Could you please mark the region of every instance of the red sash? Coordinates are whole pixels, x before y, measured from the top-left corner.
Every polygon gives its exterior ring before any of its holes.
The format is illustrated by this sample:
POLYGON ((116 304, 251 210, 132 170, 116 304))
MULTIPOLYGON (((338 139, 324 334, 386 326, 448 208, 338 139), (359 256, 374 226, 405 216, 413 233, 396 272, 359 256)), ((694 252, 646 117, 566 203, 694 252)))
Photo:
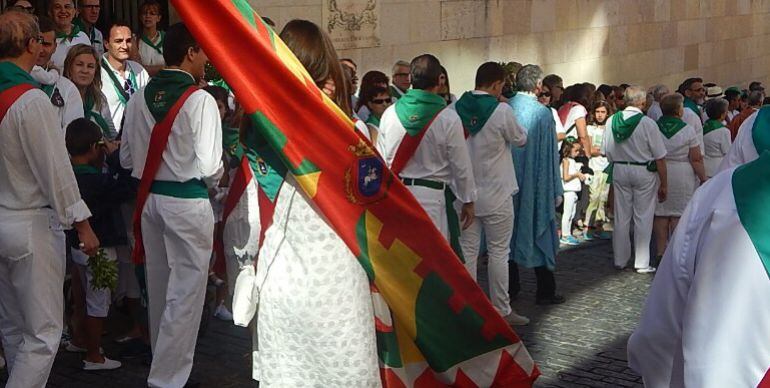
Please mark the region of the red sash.
POLYGON ((427 131, 438 116, 444 109, 438 111, 431 120, 420 130, 418 134, 411 136, 407 133, 404 136, 397 150, 390 168, 394 175, 399 176, 402 171, 408 162, 413 157, 416 150, 427 131))
POLYGON ((560 119, 562 125, 565 125, 568 117, 569 113, 573 107, 579 105, 578 103, 570 101, 561 106, 558 110, 558 115, 560 119))
POLYGON ((36 88, 32 85, 27 83, 22 83, 7 89, 0 93, 0 124, 10 108, 18 99, 22 95, 27 91, 36 88))
POLYGON ((155 125, 152 131, 145 163, 137 193, 136 206, 133 216, 133 227, 135 242, 133 253, 133 262, 136 264, 143 264, 145 256, 141 228, 141 216, 145 204, 149 195, 151 186, 156 176, 162 160, 162 154, 166 149, 172 126, 181 108, 189 96, 198 89, 196 86, 191 86, 183 93, 167 113, 163 119, 155 125))

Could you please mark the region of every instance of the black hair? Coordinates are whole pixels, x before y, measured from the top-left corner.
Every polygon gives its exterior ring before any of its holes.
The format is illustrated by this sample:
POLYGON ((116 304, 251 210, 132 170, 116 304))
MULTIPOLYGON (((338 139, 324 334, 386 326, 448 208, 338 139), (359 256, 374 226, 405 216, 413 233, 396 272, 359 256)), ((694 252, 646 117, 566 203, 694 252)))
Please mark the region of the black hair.
POLYGON ((164 60, 167 66, 180 66, 183 62, 190 48, 197 50, 199 49, 199 45, 194 38, 184 23, 179 22, 170 26, 165 34, 163 46, 163 54, 164 60))
MULTIPOLYGON (((109 42, 111 35, 112 29, 118 27, 125 27, 132 31, 131 25, 127 22, 123 20, 116 20, 109 24, 109 26, 106 31, 104 38, 106 42, 109 42)), ((135 44, 138 42, 134 42, 135 44)))
POLYGON ((702 78, 697 77, 693 77, 687 79, 682 83, 678 89, 679 93, 684 95, 686 91, 690 89, 693 84, 698 83, 703 83, 703 82, 702 78))
POLYGON ((549 88, 549 90, 551 90, 555 87, 563 87, 563 79, 559 76, 555 74, 549 74, 542 79, 542 85, 549 88))
POLYGON ((220 102, 224 104, 228 112, 230 111, 229 106, 229 95, 228 91, 224 88, 220 86, 216 85, 208 85, 203 88, 203 90, 209 93, 214 98, 216 102, 220 102))
POLYGON ((436 57, 430 54, 423 54, 413 59, 410 65, 410 71, 412 83, 412 87, 415 89, 427 89, 438 86, 440 76, 443 74, 440 62, 436 57))
POLYGON ((741 91, 734 89, 727 89, 724 93, 724 98, 728 101, 732 101, 736 99, 739 99, 741 95, 741 91))
POLYGON ((507 74, 502 65, 496 62, 486 62, 479 67, 476 74, 475 83, 476 88, 490 86, 494 83, 500 81, 505 81, 507 74))
POLYGON ((40 30, 41 33, 51 32, 55 32, 57 28, 56 25, 51 18, 44 16, 39 16, 38 19, 38 23, 40 30))
POLYGON ((87 119, 83 118, 79 118, 72 121, 66 128, 65 142, 68 153, 73 156, 79 156, 88 153, 92 146, 102 140, 103 137, 102 132, 98 125, 87 119))

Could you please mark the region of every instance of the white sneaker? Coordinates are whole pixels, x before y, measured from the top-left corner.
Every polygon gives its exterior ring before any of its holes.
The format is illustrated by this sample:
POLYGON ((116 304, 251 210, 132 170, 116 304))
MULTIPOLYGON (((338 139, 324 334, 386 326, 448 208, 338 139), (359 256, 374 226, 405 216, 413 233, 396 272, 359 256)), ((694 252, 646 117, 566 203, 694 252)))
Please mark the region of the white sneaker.
POLYGON ((5 368, 6 362, 3 356, 1 354, 0 357, 0 370, 4 369, 5 368))
POLYGON ((83 360, 83 370, 91 371, 102 370, 113 370, 121 367, 122 366, 121 362, 104 357, 104 363, 96 363, 83 360))
POLYGON ((514 311, 513 310, 510 314, 502 318, 510 325, 513 326, 523 326, 529 324, 530 320, 530 319, 524 316, 520 315, 519 315, 514 311))
POLYGON ((217 318, 224 321, 233 321, 233 314, 223 305, 225 304, 220 304, 216 309, 214 315, 217 318))
POLYGON ((656 272, 656 268, 654 267, 647 267, 645 268, 640 268, 636 269, 636 272, 642 274, 652 273, 656 272))

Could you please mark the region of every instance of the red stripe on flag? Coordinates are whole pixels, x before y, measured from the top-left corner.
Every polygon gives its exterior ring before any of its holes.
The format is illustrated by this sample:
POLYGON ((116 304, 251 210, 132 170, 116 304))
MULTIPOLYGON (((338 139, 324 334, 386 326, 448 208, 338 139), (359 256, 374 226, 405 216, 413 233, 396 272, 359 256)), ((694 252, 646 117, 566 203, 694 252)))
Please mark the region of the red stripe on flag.
POLYGON ((384 323, 377 317, 375 317, 375 325, 376 329, 378 332, 387 333, 392 333, 393 331, 393 327, 389 326, 384 323))
POLYGON ((766 373, 762 380, 757 387, 758 388, 770 388, 770 368, 769 368, 766 373))
POLYGON ((395 374, 393 370, 389 368, 380 368, 380 374, 383 388, 406 388, 406 386, 399 376, 395 374))

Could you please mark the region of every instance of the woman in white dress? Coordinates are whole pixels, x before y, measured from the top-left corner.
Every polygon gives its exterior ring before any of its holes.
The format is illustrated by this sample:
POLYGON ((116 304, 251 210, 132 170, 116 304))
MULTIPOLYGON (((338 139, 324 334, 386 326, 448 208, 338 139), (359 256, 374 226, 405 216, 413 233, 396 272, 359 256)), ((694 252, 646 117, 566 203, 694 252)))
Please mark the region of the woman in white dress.
MULTIPOLYGON (((257 266, 256 285, 259 289, 256 325, 258 350, 255 361, 255 376, 263 387, 381 387, 376 349, 375 327, 368 279, 362 267, 343 241, 328 224, 292 176, 288 175, 278 195, 272 225, 267 231, 257 266)), ((349 115, 350 105, 341 101, 348 99, 341 68, 330 39, 319 27, 309 21, 293 20, 281 32, 280 37, 305 66, 317 85, 349 115)))
POLYGON ((704 155, 705 170, 708 178, 712 177, 717 174, 718 170, 723 158, 728 152, 731 146, 731 134, 729 129, 724 125, 728 112, 728 108, 729 104, 727 100, 720 98, 707 101, 705 105, 705 111, 709 118, 703 125, 705 156, 704 155))
POLYGON ((667 152, 665 160, 668 177, 668 194, 666 200, 657 204, 653 226, 653 231, 656 243, 656 257, 658 261, 665 251, 668 241, 685 209, 697 187, 706 180, 704 165, 697 134, 694 128, 680 119, 684 112, 683 97, 678 94, 670 94, 663 97, 660 103, 663 116, 658 121, 658 125, 661 131, 667 152))

